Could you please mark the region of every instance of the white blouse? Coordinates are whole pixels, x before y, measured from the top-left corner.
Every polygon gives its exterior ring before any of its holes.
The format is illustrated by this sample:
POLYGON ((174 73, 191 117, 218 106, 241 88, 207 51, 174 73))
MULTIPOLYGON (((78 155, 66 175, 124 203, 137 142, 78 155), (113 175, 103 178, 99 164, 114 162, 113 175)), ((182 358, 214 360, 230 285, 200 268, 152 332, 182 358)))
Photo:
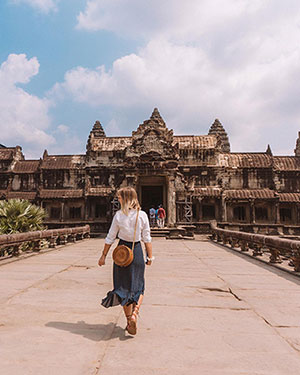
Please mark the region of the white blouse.
MULTIPOLYGON (((133 242, 135 224, 136 220, 136 215, 137 211, 134 209, 130 209, 128 216, 124 214, 121 210, 117 211, 114 217, 110 228, 105 241, 106 244, 113 244, 113 243, 118 235, 118 238, 128 242, 133 242)), ((137 225, 135 240, 136 242, 141 240, 144 242, 151 242, 150 229, 149 221, 147 215, 144 211, 140 210, 137 225)))

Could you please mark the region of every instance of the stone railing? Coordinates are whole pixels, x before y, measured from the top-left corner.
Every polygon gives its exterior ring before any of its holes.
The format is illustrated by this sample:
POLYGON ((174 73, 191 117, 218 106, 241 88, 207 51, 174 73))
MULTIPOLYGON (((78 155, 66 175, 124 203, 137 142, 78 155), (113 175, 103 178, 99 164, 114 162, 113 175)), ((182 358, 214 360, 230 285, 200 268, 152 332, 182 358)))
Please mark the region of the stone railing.
POLYGON ((232 248, 240 248, 240 252, 247 252, 251 250, 254 257, 260 256, 266 253, 269 254, 269 263, 281 263, 284 261, 288 261, 288 265, 294 268, 294 272, 300 272, 300 241, 278 238, 280 237, 248 233, 223 229, 217 227, 215 223, 211 223, 211 227, 212 233, 211 237, 213 241, 221 242, 225 245, 230 244, 232 248))
POLYGON ((80 227, 57 229, 38 231, 19 233, 7 235, 0 235, 0 257, 9 256, 18 256, 22 248, 26 248, 25 245, 28 244, 28 248, 32 251, 40 251, 42 247, 47 247, 54 248, 58 245, 63 245, 69 242, 74 242, 85 238, 89 238, 90 234, 90 228, 89 225, 87 225, 80 227))

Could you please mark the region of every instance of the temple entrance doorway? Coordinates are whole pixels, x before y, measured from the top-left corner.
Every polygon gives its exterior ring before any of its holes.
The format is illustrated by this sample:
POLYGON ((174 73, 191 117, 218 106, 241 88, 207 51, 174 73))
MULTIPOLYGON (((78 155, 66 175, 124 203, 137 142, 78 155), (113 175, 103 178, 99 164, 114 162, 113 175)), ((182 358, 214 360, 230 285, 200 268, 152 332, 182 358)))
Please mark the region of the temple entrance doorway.
POLYGON ((144 177, 140 177, 138 187, 138 193, 141 206, 144 211, 149 215, 149 209, 153 206, 156 210, 161 203, 166 211, 166 186, 165 177, 161 177, 155 176, 151 177, 146 176, 144 177))
POLYGON ((148 215, 150 207, 158 208, 159 204, 163 204, 163 186, 142 186, 141 189, 141 200, 142 208, 148 215))

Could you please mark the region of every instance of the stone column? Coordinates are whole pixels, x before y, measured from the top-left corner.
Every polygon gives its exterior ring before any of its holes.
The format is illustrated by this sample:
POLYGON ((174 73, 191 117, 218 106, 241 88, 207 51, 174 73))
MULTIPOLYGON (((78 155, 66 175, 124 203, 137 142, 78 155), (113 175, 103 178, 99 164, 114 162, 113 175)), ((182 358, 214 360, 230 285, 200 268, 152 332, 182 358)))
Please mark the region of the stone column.
POLYGON ((280 211, 279 202, 276 202, 275 205, 275 223, 278 224, 280 223, 280 211))
POLYGON ((220 214, 219 210, 220 212, 219 205, 219 199, 215 199, 215 204, 214 202, 215 208, 215 219, 217 222, 220 221, 221 217, 220 218, 220 214))
POLYGON ((61 214, 60 221, 64 221, 64 202, 61 202, 61 214))
POLYGON ((198 197, 196 208, 196 221, 200 222, 202 219, 202 206, 201 202, 202 204, 201 200, 202 202, 201 196, 199 199, 198 197))
POLYGON ((222 215, 220 216, 222 216, 222 220, 223 222, 227 222, 227 203, 225 197, 225 195, 222 195, 221 204, 222 215))
POLYGON ((255 210, 254 200, 250 200, 250 223, 256 224, 254 223, 256 223, 255 210))
POLYGON ((86 197, 84 200, 84 219, 87 220, 88 220, 88 200, 86 197))
POLYGON ((198 220, 200 223, 203 219, 203 214, 202 203, 202 199, 201 196, 198 200, 199 213, 198 220))
POLYGON ((291 212, 291 218, 292 223, 296 223, 295 224, 297 223, 297 218, 298 220, 297 215, 298 217, 297 212, 298 214, 297 210, 298 212, 297 208, 297 204, 294 204, 290 206, 291 212))
POLYGON ((296 221, 298 225, 300 222, 300 204, 298 203, 297 203, 295 208, 296 210, 296 221))
POLYGON ((168 214, 167 221, 168 225, 173 226, 175 226, 176 220, 176 197, 175 184, 175 180, 173 176, 172 176, 170 177, 169 178, 168 185, 167 198, 167 202, 168 214))

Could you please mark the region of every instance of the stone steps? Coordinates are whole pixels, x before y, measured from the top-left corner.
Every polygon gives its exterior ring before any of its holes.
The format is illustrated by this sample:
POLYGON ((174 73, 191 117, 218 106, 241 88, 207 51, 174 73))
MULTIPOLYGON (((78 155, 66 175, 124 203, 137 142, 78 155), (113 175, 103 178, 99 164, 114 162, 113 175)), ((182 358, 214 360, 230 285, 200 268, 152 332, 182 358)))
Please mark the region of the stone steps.
POLYGON ((163 228, 151 228, 151 236, 154 237, 165 237, 169 239, 186 239, 191 240, 189 239, 194 239, 194 237, 193 233, 189 233, 186 228, 182 227, 165 227, 163 228))
POLYGON ((154 237, 165 237, 170 235, 170 229, 166 227, 167 228, 151 228, 151 236, 154 237))

